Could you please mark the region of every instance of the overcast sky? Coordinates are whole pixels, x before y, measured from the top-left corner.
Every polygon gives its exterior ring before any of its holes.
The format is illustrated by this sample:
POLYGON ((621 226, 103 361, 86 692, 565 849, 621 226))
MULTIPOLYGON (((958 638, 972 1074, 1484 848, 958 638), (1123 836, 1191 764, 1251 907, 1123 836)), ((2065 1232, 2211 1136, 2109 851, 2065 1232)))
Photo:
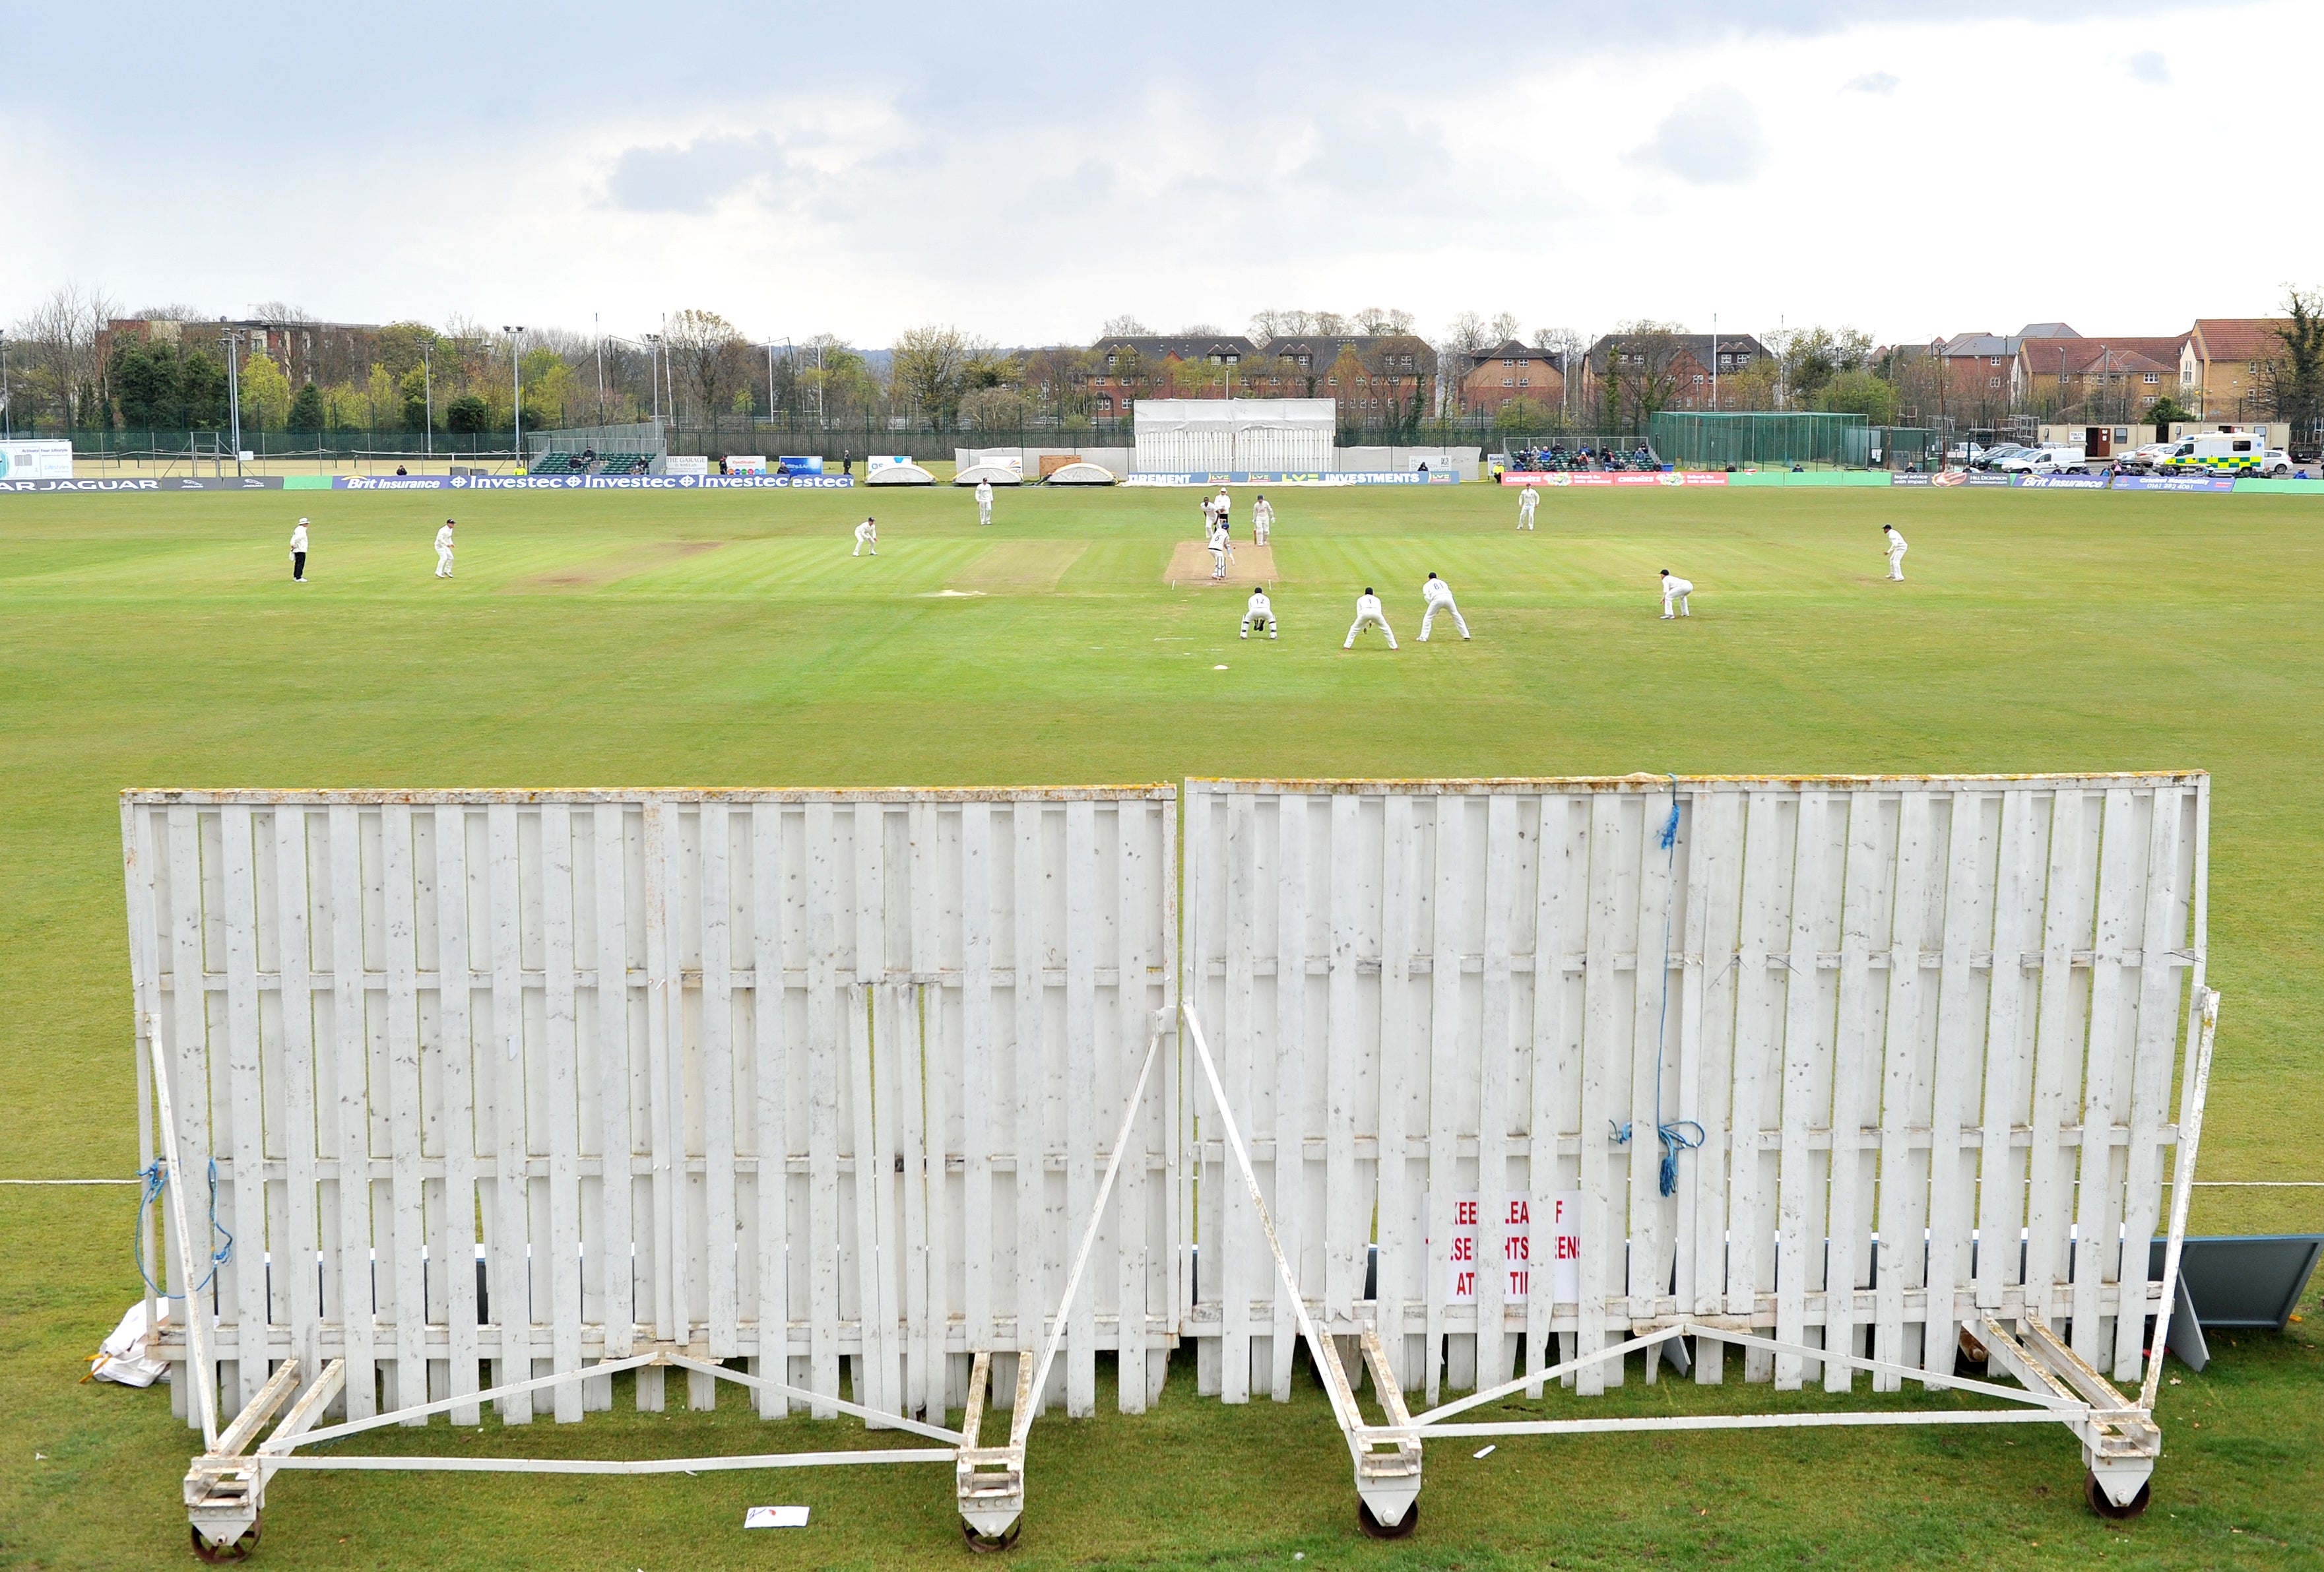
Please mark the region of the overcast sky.
POLYGON ((195 24, 180 5, 22 6, 10 20, 0 118, 9 190, 0 233, 0 322, 66 280, 103 288, 126 308, 176 301, 229 314, 279 299, 334 320, 470 319, 632 333, 687 305, 718 310, 756 338, 831 331, 871 346, 918 321, 952 320, 1008 344, 1087 340, 1109 315, 1240 329, 1258 308, 1403 306, 1433 335, 1464 309, 1591 332, 1638 316, 1741 331, 1820 321, 1898 340, 2060 319, 2091 335, 2174 333, 2195 317, 2266 313, 2289 282, 2324 283, 2324 199, 2287 191, 2286 151, 2316 145, 2313 65, 2324 42, 2324 5, 1923 0, 1470 0, 1438 17, 1404 3, 906 5, 243 5, 195 24))

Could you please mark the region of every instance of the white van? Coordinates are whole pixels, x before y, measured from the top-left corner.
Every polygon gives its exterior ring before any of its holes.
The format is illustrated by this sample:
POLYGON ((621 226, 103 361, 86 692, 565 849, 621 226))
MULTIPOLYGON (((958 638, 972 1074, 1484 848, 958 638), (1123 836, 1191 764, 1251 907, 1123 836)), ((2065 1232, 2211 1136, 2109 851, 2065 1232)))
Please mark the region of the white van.
POLYGON ((2155 467, 2166 474, 2260 474, 2265 462, 2264 437, 2261 433, 2236 431, 2192 434, 2181 439, 2155 467))
POLYGON ((2045 446, 2036 448, 2023 448, 2004 458, 1994 467, 2004 473, 2043 475, 2086 473, 2086 456, 2083 448, 2057 446, 2045 446))

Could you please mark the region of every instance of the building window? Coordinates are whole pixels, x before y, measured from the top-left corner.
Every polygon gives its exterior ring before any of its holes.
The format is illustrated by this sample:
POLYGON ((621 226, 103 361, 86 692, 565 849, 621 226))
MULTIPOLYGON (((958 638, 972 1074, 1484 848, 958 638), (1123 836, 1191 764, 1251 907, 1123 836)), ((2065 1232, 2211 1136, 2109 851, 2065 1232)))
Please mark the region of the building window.
POLYGON ((2144 382, 2147 384, 2152 385, 2159 383, 2159 373, 2151 372, 2144 375, 2144 382))
POLYGON ((2000 384, 2000 378, 1997 376, 1992 377, 1988 377, 1988 388, 1998 388, 2000 384))
POLYGON ((1515 385, 1515 382, 1513 378, 1506 377, 1502 379, 1501 386, 1509 387, 1515 385))
POLYGON ((1692 381, 1695 384, 1702 384, 1705 380, 1704 375, 1699 372, 1692 375, 1692 381))
POLYGON ((1524 387, 1528 385, 1528 379, 1525 377, 1519 377, 1517 381, 1517 385, 1520 387, 1524 387))

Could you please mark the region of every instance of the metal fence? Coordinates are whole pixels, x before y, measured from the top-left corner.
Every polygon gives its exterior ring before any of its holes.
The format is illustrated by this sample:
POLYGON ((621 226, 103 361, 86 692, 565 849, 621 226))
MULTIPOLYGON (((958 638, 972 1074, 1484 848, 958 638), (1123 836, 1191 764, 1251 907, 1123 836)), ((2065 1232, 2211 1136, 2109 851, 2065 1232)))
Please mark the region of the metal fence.
POLYGON ((1863 465, 1865 443, 1851 447, 1850 431, 1862 432, 1868 426, 1862 414, 1802 412, 1784 413, 1663 411, 1652 415, 1649 427, 1653 448, 1665 459, 1682 467, 1708 468, 1727 466, 1863 465))

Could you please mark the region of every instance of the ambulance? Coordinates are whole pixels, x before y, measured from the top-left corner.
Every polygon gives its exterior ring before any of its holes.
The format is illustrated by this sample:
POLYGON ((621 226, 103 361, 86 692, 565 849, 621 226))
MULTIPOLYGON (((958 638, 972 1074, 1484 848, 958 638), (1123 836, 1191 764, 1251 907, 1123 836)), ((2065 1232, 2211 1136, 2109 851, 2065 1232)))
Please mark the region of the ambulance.
POLYGON ((2160 473, 2182 475, 2196 474, 2230 475, 2264 473, 2266 466, 2265 437, 2260 432, 2230 431, 2194 433, 2181 439, 2153 465, 2160 473))

